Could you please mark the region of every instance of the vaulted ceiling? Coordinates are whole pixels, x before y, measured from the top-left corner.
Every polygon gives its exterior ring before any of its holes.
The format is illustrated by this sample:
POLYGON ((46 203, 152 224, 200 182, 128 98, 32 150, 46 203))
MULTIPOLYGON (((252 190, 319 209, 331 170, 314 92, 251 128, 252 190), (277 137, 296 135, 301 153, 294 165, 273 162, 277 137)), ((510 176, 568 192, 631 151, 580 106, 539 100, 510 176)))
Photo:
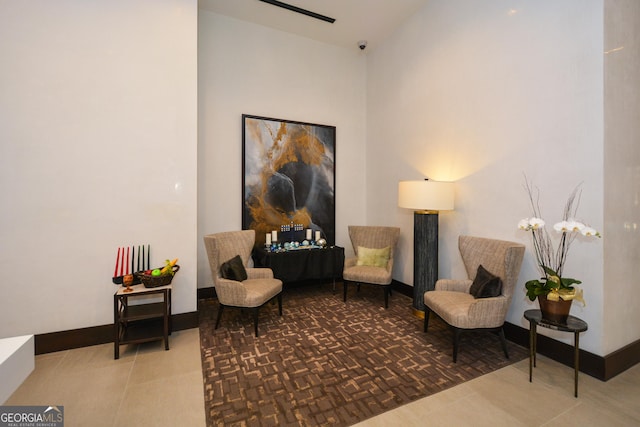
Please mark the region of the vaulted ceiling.
POLYGON ((199 0, 199 8, 205 10, 238 19, 251 22, 327 43, 357 49, 359 41, 364 40, 368 42, 367 49, 372 49, 392 33, 403 22, 429 0, 283 0, 279 1, 249 0, 199 0), (270 3, 280 3, 335 19, 332 23, 275 5, 270 3))

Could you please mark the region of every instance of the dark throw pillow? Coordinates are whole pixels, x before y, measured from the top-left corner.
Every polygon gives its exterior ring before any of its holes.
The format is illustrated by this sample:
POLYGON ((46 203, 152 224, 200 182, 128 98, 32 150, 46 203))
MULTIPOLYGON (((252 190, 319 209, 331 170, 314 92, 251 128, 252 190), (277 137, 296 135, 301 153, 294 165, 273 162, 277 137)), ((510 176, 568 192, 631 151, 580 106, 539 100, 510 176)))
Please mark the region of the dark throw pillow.
POLYGON ((496 297, 502 294, 502 280, 488 271, 480 264, 478 267, 476 276, 468 292, 475 297, 473 298, 481 298, 496 297))
POLYGON ((221 265, 220 270, 221 277, 226 279, 238 281, 243 281, 247 279, 247 273, 245 268, 239 255, 236 256, 225 262, 221 265))

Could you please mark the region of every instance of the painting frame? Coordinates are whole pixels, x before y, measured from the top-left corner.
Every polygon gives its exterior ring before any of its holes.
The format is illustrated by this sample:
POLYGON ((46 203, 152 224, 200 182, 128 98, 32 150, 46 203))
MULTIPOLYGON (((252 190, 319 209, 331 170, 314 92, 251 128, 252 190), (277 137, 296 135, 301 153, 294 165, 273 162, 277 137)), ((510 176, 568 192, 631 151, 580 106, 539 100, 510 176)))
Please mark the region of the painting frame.
POLYGON ((301 241, 307 237, 309 228, 314 241, 318 231, 328 245, 335 245, 336 155, 336 126, 246 114, 242 114, 242 230, 252 229, 256 231, 255 246, 265 245, 267 234, 276 231, 280 241, 301 241))

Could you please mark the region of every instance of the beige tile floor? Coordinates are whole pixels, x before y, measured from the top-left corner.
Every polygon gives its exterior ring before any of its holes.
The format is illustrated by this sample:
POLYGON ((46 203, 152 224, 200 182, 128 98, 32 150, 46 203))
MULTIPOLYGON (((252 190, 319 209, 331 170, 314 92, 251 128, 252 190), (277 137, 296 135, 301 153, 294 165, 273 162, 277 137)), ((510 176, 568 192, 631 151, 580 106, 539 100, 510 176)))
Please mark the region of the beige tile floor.
POLYGON ((205 426, 203 381, 200 355, 199 332, 197 328, 173 333, 170 338, 170 351, 165 351, 161 341, 136 345, 121 346, 119 360, 113 358, 114 344, 100 345, 36 356, 34 371, 7 401, 4 405, 64 405, 65 426, 205 426))
MULTIPOLYGON (((64 405, 66 426, 205 426, 204 400, 198 328, 173 333, 170 341, 171 349, 164 352, 161 342, 122 347, 120 360, 113 360, 113 344, 107 344, 36 356, 36 369, 5 404, 10 405, 64 405)), ((605 383, 580 373, 579 398, 573 398, 573 370, 540 355, 532 384, 528 380, 528 359, 432 396, 419 400, 360 423, 359 427, 399 425, 410 426, 640 426, 640 364, 605 383)))

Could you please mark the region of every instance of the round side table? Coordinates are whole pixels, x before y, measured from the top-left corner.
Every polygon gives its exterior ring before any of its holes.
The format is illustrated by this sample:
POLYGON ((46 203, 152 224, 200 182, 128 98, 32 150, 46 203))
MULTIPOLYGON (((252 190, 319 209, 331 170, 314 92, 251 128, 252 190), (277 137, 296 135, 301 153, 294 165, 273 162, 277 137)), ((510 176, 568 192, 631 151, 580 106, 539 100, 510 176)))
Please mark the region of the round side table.
POLYGON ((537 326, 559 331, 564 332, 574 332, 574 396, 578 398, 579 350, 579 333, 587 330, 588 326, 586 322, 576 317, 569 315, 566 323, 558 323, 543 319, 541 310, 537 309, 524 311, 524 316, 529 322, 530 355, 529 360, 529 379, 532 383, 532 375, 533 369, 536 365, 536 353, 537 335, 536 330, 537 326))

